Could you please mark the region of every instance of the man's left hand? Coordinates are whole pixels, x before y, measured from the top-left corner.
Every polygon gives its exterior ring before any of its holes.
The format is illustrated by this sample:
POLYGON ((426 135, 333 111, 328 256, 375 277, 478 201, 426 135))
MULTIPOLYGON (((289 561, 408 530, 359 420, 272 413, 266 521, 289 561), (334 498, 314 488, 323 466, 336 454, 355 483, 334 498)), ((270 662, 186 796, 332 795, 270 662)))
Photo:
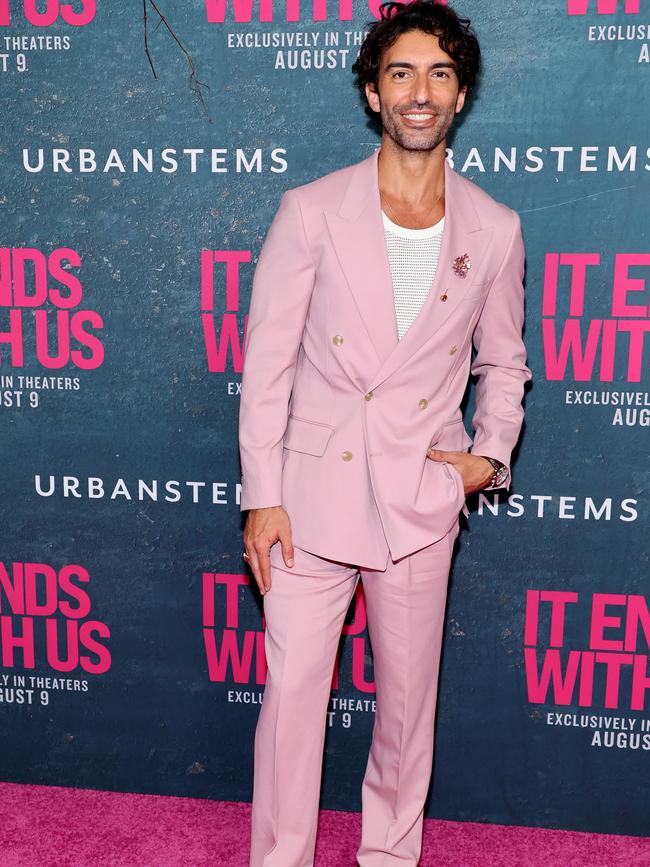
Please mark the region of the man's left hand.
POLYGON ((460 474, 464 483, 464 491, 466 495, 482 489, 492 478, 494 474, 494 469, 491 463, 481 456, 472 454, 462 451, 453 451, 434 449, 429 449, 426 456, 433 460, 453 464, 455 468, 460 474))

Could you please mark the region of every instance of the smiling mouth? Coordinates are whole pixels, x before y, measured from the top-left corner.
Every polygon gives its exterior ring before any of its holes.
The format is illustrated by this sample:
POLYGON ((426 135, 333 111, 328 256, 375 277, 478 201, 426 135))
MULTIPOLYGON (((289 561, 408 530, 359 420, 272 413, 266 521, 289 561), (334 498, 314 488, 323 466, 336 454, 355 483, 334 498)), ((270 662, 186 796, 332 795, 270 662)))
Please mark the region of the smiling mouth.
POLYGON ((435 118, 435 115, 432 113, 406 113, 401 115, 403 119, 407 121, 412 124, 423 125, 429 122, 435 118))

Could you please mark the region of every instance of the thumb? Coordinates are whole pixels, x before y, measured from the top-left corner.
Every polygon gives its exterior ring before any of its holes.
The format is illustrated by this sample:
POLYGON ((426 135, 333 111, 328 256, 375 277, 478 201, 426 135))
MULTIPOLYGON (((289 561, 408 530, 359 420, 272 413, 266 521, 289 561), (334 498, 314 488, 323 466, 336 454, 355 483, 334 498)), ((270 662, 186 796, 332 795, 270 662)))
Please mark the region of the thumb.
POLYGON ((448 451, 440 450, 433 448, 427 450, 428 457, 434 460, 439 461, 446 461, 447 459, 448 451))

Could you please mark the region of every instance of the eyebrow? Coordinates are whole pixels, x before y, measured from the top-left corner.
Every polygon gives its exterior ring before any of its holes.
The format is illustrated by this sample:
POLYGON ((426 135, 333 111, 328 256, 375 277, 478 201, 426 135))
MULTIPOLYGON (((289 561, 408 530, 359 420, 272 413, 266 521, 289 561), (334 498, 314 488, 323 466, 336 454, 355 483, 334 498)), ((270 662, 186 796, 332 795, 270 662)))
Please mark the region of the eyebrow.
MULTIPOLYGON (((413 69, 416 68, 415 64, 405 61, 393 61, 385 66, 386 71, 395 67, 404 67, 413 69)), ((452 62, 439 61, 434 63, 429 66, 429 69, 446 68, 456 69, 456 64, 452 62)))

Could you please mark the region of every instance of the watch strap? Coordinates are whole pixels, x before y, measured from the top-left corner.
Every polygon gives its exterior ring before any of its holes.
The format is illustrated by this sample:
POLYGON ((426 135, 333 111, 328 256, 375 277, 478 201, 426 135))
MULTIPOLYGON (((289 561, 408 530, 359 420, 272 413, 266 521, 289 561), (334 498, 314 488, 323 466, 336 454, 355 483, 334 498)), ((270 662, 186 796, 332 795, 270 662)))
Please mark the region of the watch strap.
POLYGON ((484 485, 484 489, 488 490, 499 486, 504 479, 507 471, 506 469, 506 465, 502 462, 496 459, 486 455, 479 455, 488 461, 494 467, 494 474, 488 483, 484 485))

